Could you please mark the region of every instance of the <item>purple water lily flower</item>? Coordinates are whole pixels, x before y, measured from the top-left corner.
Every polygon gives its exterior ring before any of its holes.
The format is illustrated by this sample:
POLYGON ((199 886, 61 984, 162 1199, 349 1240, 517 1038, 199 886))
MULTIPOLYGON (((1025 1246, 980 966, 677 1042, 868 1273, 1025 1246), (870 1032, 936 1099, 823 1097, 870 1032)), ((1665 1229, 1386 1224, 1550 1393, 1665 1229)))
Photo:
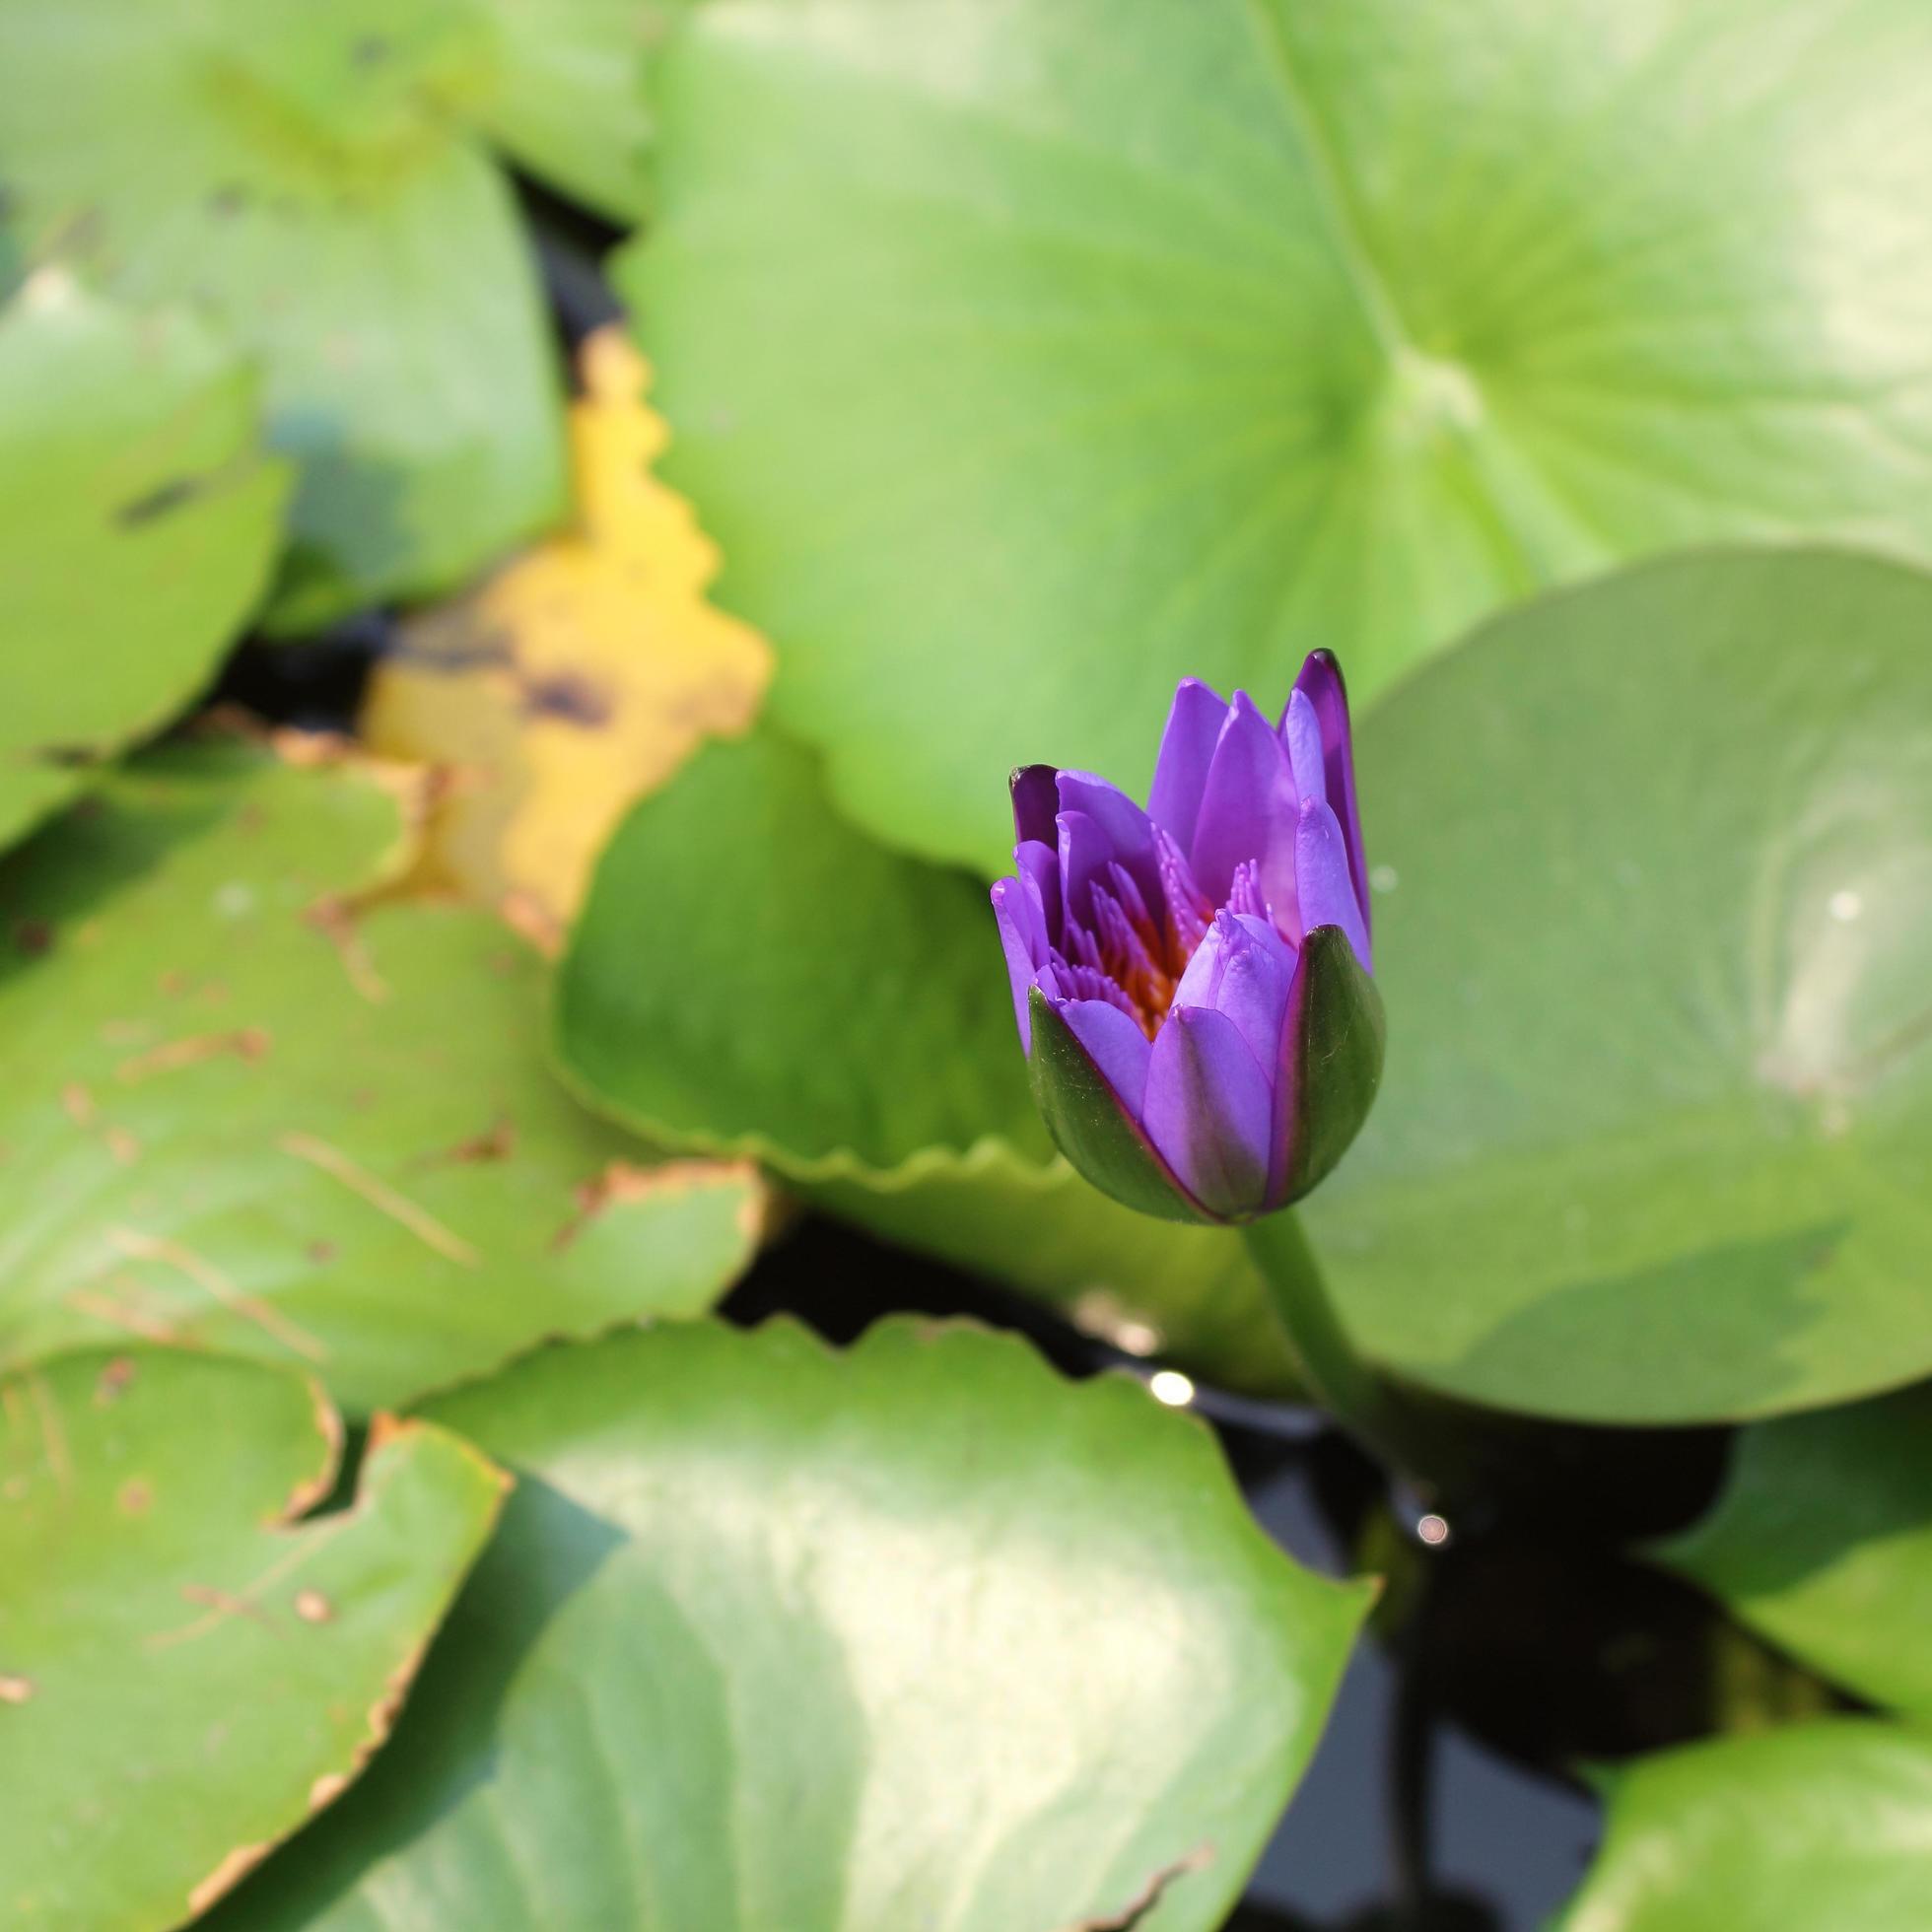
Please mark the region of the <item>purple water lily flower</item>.
POLYGON ((1173 1218, 1243 1221, 1298 1199, 1336 1163, 1363 1121, 1382 1068, 1382 1013, 1370 977, 1370 919, 1346 691, 1335 659, 1322 651, 1306 659, 1280 720, 1272 724, 1242 691, 1229 703, 1194 678, 1177 688, 1145 809, 1104 778, 1037 764, 1012 774, 1016 874, 992 888, 1021 1037, 1042 1110, 1061 1149, 1094 1184, 1130 1205, 1173 1218))

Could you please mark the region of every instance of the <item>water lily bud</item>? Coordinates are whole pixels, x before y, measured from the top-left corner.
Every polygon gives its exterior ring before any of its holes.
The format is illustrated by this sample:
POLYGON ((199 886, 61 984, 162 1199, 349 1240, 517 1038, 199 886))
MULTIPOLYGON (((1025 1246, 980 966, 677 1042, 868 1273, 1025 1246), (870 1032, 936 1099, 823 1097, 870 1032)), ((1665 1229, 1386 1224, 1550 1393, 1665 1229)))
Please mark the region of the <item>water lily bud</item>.
POLYGON ((1104 778, 1038 765, 1012 774, 1016 871, 992 891, 1036 1099, 1061 1150, 1097 1187, 1133 1207, 1163 1217, 1236 1223, 1273 1211, 1305 1194, 1336 1164, 1362 1125, 1381 1073, 1384 1018, 1371 977, 1370 919, 1346 693, 1335 659, 1320 651, 1306 660, 1281 718, 1272 724, 1242 691, 1229 704, 1197 679, 1177 689, 1145 809, 1104 778))

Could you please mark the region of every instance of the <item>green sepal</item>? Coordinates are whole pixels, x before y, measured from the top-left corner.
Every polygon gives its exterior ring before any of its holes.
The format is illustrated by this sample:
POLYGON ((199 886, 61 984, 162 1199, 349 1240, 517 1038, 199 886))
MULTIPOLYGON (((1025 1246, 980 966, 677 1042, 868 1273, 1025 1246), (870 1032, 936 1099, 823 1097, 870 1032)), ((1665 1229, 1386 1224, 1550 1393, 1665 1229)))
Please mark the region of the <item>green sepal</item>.
POLYGON ((1164 1219, 1215 1222, 1179 1183, 1045 994, 1037 986, 1030 991, 1031 1042, 1028 1065, 1035 1101, 1057 1145, 1071 1165, 1099 1190, 1134 1209, 1164 1219))
POLYGON ((1282 1079, 1287 1082, 1282 1203, 1291 1203, 1306 1195, 1333 1170, 1360 1132, 1379 1087, 1385 1053, 1386 1023, 1380 995, 1342 929, 1328 924, 1307 933, 1300 953, 1284 1028, 1282 1079))

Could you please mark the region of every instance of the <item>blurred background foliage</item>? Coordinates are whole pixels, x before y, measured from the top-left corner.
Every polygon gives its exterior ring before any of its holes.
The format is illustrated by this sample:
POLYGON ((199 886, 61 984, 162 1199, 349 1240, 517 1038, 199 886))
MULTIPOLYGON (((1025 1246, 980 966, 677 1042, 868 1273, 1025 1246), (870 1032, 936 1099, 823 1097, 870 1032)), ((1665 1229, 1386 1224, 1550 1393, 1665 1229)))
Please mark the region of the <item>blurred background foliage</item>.
MULTIPOLYGON (((1719 1660, 1663 1721, 1512 1749, 1570 1773, 1608 1757, 1609 1828, 1568 1932, 1923 1932, 1932 1904, 1932 1505, 1922 1448, 1932 1299, 1932 17, 1910 0, 100 0, 0 5, 0 1912, 27 1926, 171 1926, 215 1904, 229 1925, 1205 1926, 1221 1923, 1313 1748, 1364 1605, 1267 1545, 1199 1430, 1119 1379, 1071 1390, 1016 1344, 900 1319, 837 1357, 786 1325, 743 1334, 711 1313, 823 1299, 816 1274, 873 1268, 878 1308, 972 1307, 1032 1329, 1066 1365, 1159 1363, 1241 1442, 1296 1386, 1264 1283, 1234 1235, 1133 1218, 1055 1160, 1028 1100, 983 893, 1007 845, 1003 774, 1042 757, 1141 784, 1181 674, 1277 699, 1307 649, 1335 649, 1351 680, 1391 1050, 1385 1093, 1361 1144, 1281 1240, 1384 1366, 1502 1427, 1517 1466, 1493 1529, 1437 1565, 1328 1492, 1345 1548, 1302 1562, 1389 1571, 1382 1634, 1416 1683, 1478 1653, 1458 1581, 1526 1646, 1572 1613, 1620 1542, 1719 1660), (294 1838, 369 1762, 445 1614, 425 1690, 361 1789, 294 1838), (1572 1570, 1547 1616, 1508 1538, 1572 1570)), ((1563 1680, 1628 1689, 1610 1634, 1563 1680)))

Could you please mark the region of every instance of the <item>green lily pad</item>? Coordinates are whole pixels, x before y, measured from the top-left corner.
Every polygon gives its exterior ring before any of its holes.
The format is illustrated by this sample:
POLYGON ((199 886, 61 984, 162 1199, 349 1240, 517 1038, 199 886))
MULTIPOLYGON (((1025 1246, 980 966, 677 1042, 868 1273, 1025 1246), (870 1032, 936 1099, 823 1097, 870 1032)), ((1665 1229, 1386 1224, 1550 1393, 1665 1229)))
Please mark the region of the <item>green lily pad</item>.
POLYGON ((105 781, 91 810, 69 815, 0 866, 0 927, 15 942, 0 977, 7 1076, 0 1098, 0 1366, 68 1345, 127 1334, 301 1361, 359 1411, 485 1370, 548 1334, 584 1334, 638 1316, 705 1311, 746 1262, 758 1232, 759 1185, 749 1169, 686 1164, 653 1173, 627 1164, 635 1145, 570 1102, 543 1065, 540 965, 489 915, 445 904, 354 905, 408 853, 397 796, 355 763, 302 770, 246 745, 223 743, 154 751, 105 781))
POLYGON ((587 1101, 658 1144, 758 1159, 825 1206, 910 1244, 1009 1279, 1068 1305, 1076 1318, 1143 1352, 1156 1347, 1233 1387, 1279 1388, 1292 1378, 1280 1336, 1239 1238, 1225 1230, 1153 1223, 1105 1199, 1056 1156, 1034 1109, 986 890, 972 877, 889 853, 829 809, 817 757, 769 734, 708 747, 664 789, 635 806, 605 851, 558 979, 556 1043, 565 1070, 587 1101))
POLYGON ((1143 785, 1168 698, 1183 672, 1280 699, 1307 649, 1337 649, 1363 699, 1481 616, 1533 589, 1665 545, 1797 533, 1932 552, 1932 445, 1924 431, 1924 348, 1932 318, 1932 15, 1912 0, 1523 4, 1523 0, 1070 0, 910 7, 897 0, 719 0, 698 9, 658 61, 658 221, 625 276, 676 436, 666 472, 695 502, 727 560, 720 590, 779 647, 774 716, 831 753, 834 793, 875 834, 930 856, 996 865, 1009 840, 991 773, 1042 758, 1143 785))
POLYGON ((1932 1900, 1932 1739, 1889 1724, 1841 1718, 1690 1746, 1638 1763, 1612 1782, 1609 1832, 1584 1887, 1558 1924, 1558 1932, 1923 1932, 1932 1900))
POLYGON ((266 585, 286 484, 279 466, 258 455, 255 380, 229 350, 182 312, 140 317, 93 299, 56 271, 42 271, 0 313, 0 846, 10 842, 88 784, 94 764, 168 722, 212 675, 232 635, 266 585))
POLYGON ((1378 877, 1376 974, 1390 1023, 1384 1086, 1361 1138, 1301 1212, 1345 1318, 1368 1352, 1415 1379, 1479 1402, 1584 1420, 1665 1422, 1759 1415, 1848 1400, 1932 1373, 1932 578, 1896 565, 1822 552, 1704 555, 1646 566, 1500 619, 1393 693, 1356 733, 1368 850, 1378 877))
POLYGON ((142 1349, 75 1353, 0 1380, 0 1913, 11 1927, 135 1932, 184 1923, 345 1788, 384 1739, 432 1633, 490 1532, 503 1490, 502 1476, 469 1446, 432 1423, 384 1423, 373 1434, 351 1509, 301 1521, 335 1479, 343 1431, 318 1385, 297 1373, 228 1358, 142 1349))
POLYGON ((689 8, 693 0, 486 0, 498 32, 500 87, 482 110, 482 123, 501 147, 550 185, 614 221, 634 224, 648 212, 646 157, 654 132, 645 84, 646 61, 689 8))
POLYGON ((1932 1720, 1932 1388, 1921 1387, 1869 1403, 1755 1424, 1739 1434, 1723 1493, 1706 1517, 1686 1534, 1653 1550, 1657 1559, 1703 1586, 1745 1625, 1862 1697, 1932 1720))
POLYGON ((425 593, 454 583, 559 513, 564 496, 559 384, 530 261, 507 182, 462 127, 463 114, 491 89, 493 35, 468 0, 353 0, 319 9, 238 0, 99 0, 83 8, 49 10, 31 0, 0 0, 0 171, 10 189, 8 220, 31 257, 67 259, 136 302, 188 300, 219 317, 261 362, 271 441, 299 464, 291 555, 273 616, 283 625, 310 624, 382 596, 425 593))
POLYGON ((789 1323, 746 1334, 703 1323, 542 1352, 431 1412, 520 1472, 502 1533, 452 1616, 407 1725, 359 1790, 237 1898, 231 1923, 256 1931, 501 1924, 854 1932, 931 1924, 977 1932, 1126 1922, 1169 1932, 1217 1926, 1314 1745, 1369 1593, 1298 1570, 1253 1525, 1207 1430, 1121 1376, 1069 1385, 1015 1338, 894 1320, 840 1355, 789 1323))

